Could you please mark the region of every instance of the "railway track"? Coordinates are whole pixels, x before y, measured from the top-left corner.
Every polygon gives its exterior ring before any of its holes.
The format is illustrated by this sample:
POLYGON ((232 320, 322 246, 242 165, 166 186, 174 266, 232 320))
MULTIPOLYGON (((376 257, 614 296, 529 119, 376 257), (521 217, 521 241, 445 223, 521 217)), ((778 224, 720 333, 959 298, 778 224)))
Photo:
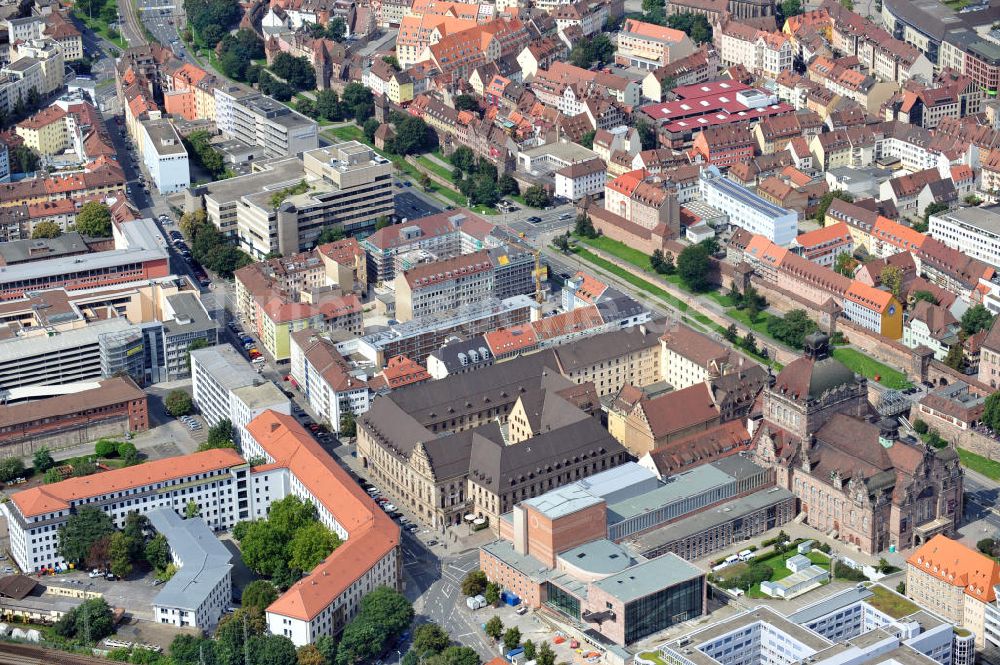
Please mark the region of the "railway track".
POLYGON ((46 648, 41 646, 18 643, 0 642, 0 664, 5 665, 107 665, 108 661, 100 658, 70 653, 46 648))

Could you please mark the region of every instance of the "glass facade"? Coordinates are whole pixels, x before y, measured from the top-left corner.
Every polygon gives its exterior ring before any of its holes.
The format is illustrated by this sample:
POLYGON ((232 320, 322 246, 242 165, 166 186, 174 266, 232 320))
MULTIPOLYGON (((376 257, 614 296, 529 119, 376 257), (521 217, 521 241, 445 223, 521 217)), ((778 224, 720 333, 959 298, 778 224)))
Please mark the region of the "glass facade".
POLYGON ((700 616, 703 612, 703 577, 698 577, 657 592, 629 603, 625 606, 625 643, 630 644, 654 633, 676 624, 700 616))
POLYGON ((546 581, 545 584, 546 600, 546 604, 559 612, 576 620, 580 620, 581 616, 580 605, 580 600, 576 597, 550 582, 546 581))

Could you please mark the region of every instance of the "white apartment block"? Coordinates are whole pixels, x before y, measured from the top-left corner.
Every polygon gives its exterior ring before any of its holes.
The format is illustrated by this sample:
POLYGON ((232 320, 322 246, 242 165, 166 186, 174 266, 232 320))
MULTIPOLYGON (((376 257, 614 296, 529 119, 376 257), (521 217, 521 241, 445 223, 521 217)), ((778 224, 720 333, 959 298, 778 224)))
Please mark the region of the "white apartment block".
POLYGON ((555 172, 555 194, 573 201, 577 200, 589 195, 596 195, 603 192, 607 183, 607 173, 604 161, 599 158, 595 158, 582 162, 574 163, 555 172))
POLYGON ((267 410, 291 414, 291 401, 270 381, 263 378, 241 354, 228 344, 190 351, 193 401, 209 425, 214 425, 225 419, 229 419, 233 425, 235 441, 239 445, 244 437, 245 429, 249 422, 267 410))
POLYGON ((216 125, 226 138, 235 138, 250 146, 261 146, 268 157, 292 156, 318 147, 318 127, 316 122, 272 99, 242 86, 233 85, 215 88, 216 112, 216 125))
POLYGON ((684 325, 679 325, 663 333, 660 342, 660 375, 664 381, 672 386, 676 391, 702 383, 711 377, 721 375, 729 359, 729 352, 724 346, 684 325))
POLYGON ((381 586, 398 589, 401 577, 400 532, 396 524, 315 441, 292 417, 269 412, 254 420, 248 429, 247 447, 250 455, 265 457, 270 470, 254 476, 254 502, 267 504, 291 494, 316 505, 320 521, 340 536, 344 543, 304 578, 295 584, 266 610, 266 617, 270 633, 286 636, 299 646, 313 642, 320 636, 336 634, 357 614, 363 596, 381 586))
POLYGON ((31 572, 47 568, 66 568, 67 562, 57 553, 58 531, 72 514, 83 508, 97 508, 108 514, 119 528, 123 528, 127 514, 134 511, 145 514, 160 507, 182 512, 191 500, 199 505, 202 519, 214 529, 227 529, 250 516, 248 466, 234 449, 215 449, 190 455, 147 462, 141 465, 104 472, 85 478, 73 478, 16 493, 2 506, 8 520, 11 554, 22 571, 31 572))
POLYGON ((1000 214, 989 208, 968 207, 932 215, 929 219, 928 233, 950 247, 993 266, 1000 266, 1000 214))
POLYGON ((798 217, 797 212, 779 207, 765 200, 741 186, 723 177, 717 167, 709 166, 702 171, 700 178, 702 201, 709 206, 727 212, 729 219, 729 223, 755 234, 762 235, 778 245, 786 247, 797 237, 798 217))
POLYGON ((140 121, 140 134, 143 145, 142 152, 143 160, 158 191, 163 194, 172 193, 185 190, 190 186, 190 172, 188 155, 179 135, 170 120, 160 120, 140 121))
POLYGON ((291 376, 305 394, 310 406, 319 417, 327 422, 332 430, 339 433, 342 417, 346 412, 357 416, 367 412, 370 408, 372 396, 367 381, 352 375, 350 369, 334 343, 321 334, 313 330, 294 332, 290 337, 291 376))
MULTIPOLYGON (((2 506, 8 518, 12 554, 23 571, 66 565, 56 552, 59 529, 72 513, 89 506, 107 512, 121 529, 129 512, 148 514, 163 508, 179 514, 192 499, 199 505, 203 521, 216 531, 231 528, 236 522, 266 515, 268 505, 291 494, 315 504, 320 520, 345 542, 266 609, 269 631, 288 637, 298 646, 313 642, 322 635, 335 635, 357 614, 362 597, 381 586, 399 589, 401 576, 400 529, 291 416, 268 411, 254 420, 247 429, 246 449, 249 456, 264 458, 266 466, 255 472, 234 449, 215 449, 101 473, 82 480, 76 478, 19 492, 2 506)), ((224 574, 204 597, 204 613, 184 616, 161 611, 193 604, 168 596, 158 601, 156 616, 163 623, 209 624, 225 583, 224 574)), ((171 543, 172 554, 187 558, 171 543)))

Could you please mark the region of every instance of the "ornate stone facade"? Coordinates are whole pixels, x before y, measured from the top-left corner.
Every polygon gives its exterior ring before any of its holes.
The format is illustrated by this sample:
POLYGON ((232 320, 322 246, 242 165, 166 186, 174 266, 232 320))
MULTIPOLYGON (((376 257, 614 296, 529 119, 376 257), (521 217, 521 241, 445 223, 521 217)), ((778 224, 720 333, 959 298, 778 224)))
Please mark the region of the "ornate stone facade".
POLYGON ((871 416, 866 398, 866 382, 828 355, 828 337, 818 332, 807 339, 805 356, 788 365, 764 394, 764 421, 755 433, 751 455, 756 463, 776 469, 777 484, 795 493, 808 524, 873 556, 893 546, 900 550, 919 545, 938 533, 954 533, 962 512, 963 478, 957 455, 952 448, 934 449, 918 441, 900 438, 895 423, 890 419, 878 422, 871 416))

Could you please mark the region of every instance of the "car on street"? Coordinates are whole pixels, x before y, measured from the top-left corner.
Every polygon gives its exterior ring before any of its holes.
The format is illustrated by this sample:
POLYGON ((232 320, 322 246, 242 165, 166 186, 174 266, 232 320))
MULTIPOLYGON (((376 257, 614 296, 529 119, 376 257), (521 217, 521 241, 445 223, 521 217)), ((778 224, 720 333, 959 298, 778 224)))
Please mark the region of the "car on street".
POLYGON ((427 542, 427 546, 432 547, 438 544, 438 542, 436 539, 432 539, 427 542))
POLYGON ((412 523, 407 525, 403 528, 408 532, 413 533, 419 530, 419 526, 416 524, 412 524, 412 523))
POLYGON ((528 222, 533 223, 538 223, 542 221, 541 217, 536 216, 532 216, 527 219, 528 222))

